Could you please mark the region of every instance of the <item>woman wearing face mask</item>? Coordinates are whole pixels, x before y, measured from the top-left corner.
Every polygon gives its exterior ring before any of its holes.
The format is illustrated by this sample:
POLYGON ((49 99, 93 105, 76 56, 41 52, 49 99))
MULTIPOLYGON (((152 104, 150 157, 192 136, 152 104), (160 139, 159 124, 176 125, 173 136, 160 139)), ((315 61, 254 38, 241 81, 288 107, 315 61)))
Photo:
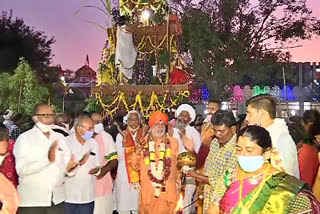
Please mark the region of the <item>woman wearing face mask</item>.
POLYGON ((222 198, 219 207, 211 207, 207 213, 234 213, 232 214, 267 213, 320 213, 320 204, 314 197, 311 192, 307 190, 306 185, 301 181, 296 178, 278 170, 272 166, 269 162, 271 143, 271 139, 269 134, 264 128, 257 126, 248 126, 240 131, 238 135, 237 144, 238 166, 234 173, 227 172, 223 181, 228 189, 222 198))

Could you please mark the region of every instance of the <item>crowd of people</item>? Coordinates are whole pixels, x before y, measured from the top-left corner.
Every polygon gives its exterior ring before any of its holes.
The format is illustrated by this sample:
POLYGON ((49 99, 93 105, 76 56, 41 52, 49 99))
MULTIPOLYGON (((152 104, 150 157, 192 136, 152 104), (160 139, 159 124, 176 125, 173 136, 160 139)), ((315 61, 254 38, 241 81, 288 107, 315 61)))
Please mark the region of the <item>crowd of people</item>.
POLYGON ((20 115, 8 110, 3 115, 4 122, 0 127, 0 214, 109 214, 113 213, 124 214, 183 214, 257 213, 320 213, 320 172, 319 168, 320 156, 320 113, 316 110, 306 110, 302 117, 295 116, 287 120, 276 118, 276 100, 270 95, 260 95, 247 100, 247 114, 235 116, 231 111, 221 109, 221 103, 216 100, 210 100, 207 106, 205 118, 189 104, 181 104, 170 118, 168 114, 158 111, 153 112, 146 121, 138 111, 131 111, 124 117, 117 115, 109 126, 105 126, 103 115, 97 112, 72 119, 67 113, 55 114, 48 104, 38 104, 34 109, 32 119, 34 126, 23 133, 19 125, 20 115), (184 167, 180 169, 177 165, 180 154, 189 154, 197 160, 196 167, 184 167))

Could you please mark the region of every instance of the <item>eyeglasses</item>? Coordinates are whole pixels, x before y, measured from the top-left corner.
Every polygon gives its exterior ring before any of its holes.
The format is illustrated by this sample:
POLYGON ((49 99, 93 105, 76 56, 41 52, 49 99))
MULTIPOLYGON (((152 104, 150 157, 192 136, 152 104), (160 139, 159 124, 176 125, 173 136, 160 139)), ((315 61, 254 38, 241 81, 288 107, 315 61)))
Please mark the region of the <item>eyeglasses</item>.
POLYGON ((44 118, 50 118, 55 117, 55 114, 35 114, 35 116, 40 116, 44 118))

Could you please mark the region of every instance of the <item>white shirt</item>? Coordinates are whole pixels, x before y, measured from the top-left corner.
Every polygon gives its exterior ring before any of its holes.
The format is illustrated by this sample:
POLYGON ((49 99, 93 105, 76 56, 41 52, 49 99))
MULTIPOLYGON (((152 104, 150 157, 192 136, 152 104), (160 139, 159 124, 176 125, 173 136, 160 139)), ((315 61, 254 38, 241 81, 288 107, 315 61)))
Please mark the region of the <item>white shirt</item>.
MULTIPOLYGON (((114 182, 114 194, 116 205, 116 207, 117 211, 121 212, 132 210, 138 210, 139 200, 139 195, 140 191, 135 189, 129 184, 126 166, 125 157, 125 150, 123 146, 123 136, 119 133, 116 138, 116 147, 118 155, 118 163, 117 174, 116 178, 114 182)), ((137 132, 132 136, 135 141, 137 132)))
POLYGON ((74 176, 67 177, 65 184, 66 200, 64 201, 71 203, 81 204, 93 202, 95 198, 95 182, 96 178, 94 175, 90 175, 89 172, 92 169, 100 165, 100 153, 97 142, 91 138, 87 140, 83 145, 76 139, 76 134, 66 137, 67 146, 68 146, 74 158, 75 161, 80 161, 85 154, 90 151, 95 154, 91 154, 86 162, 82 166, 78 166, 74 176))
POLYGON ((63 183, 67 165, 71 157, 69 149, 66 145, 65 138, 61 134, 51 131, 48 139, 35 125, 33 128, 21 134, 18 138, 15 144, 13 153, 15 157, 16 165, 16 170, 19 176, 19 184, 17 188, 18 192, 21 197, 20 207, 44 207, 51 206, 51 202, 58 204, 65 200, 65 195, 63 183), (55 162, 50 163, 48 157, 48 152, 51 145, 55 140, 58 143, 55 162))
MULTIPOLYGON (((195 128, 188 125, 185 129, 186 133, 186 137, 193 141, 194 149, 196 153, 198 153, 201 146, 201 138, 200 134, 195 128)), ((185 152, 187 151, 180 137, 179 133, 180 131, 176 128, 174 128, 174 132, 173 137, 176 138, 179 144, 179 153, 185 152)))
POLYGON ((272 146, 277 149, 278 152, 284 169, 285 169, 285 172, 289 174, 298 178, 299 179, 300 178, 299 165, 296 146, 294 142, 289 133, 288 127, 283 119, 279 119, 275 118, 274 123, 265 129, 269 132, 272 142, 272 146))

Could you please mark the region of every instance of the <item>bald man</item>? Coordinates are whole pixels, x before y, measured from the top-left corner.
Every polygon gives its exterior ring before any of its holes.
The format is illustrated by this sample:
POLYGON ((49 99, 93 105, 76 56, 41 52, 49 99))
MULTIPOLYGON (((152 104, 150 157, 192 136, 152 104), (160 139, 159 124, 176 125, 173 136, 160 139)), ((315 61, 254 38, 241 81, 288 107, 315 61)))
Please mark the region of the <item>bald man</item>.
POLYGON ((113 184, 111 176, 110 171, 116 168, 118 164, 117 156, 118 157, 116 149, 115 144, 111 135, 105 131, 102 123, 103 119, 102 115, 98 113, 93 113, 91 116, 94 126, 94 138, 98 144, 100 152, 100 165, 102 166, 100 175, 97 177, 96 184, 96 190, 94 210, 94 214, 113 214, 113 197, 112 192, 113 188, 113 184))
POLYGON ((16 162, 16 170, 19 177, 19 184, 17 188, 21 199, 18 212, 20 214, 37 214, 50 213, 57 214, 64 213, 65 209, 64 204, 65 199, 64 182, 66 172, 70 172, 76 165, 66 144, 65 138, 60 134, 52 131, 52 127, 55 115, 51 107, 46 104, 39 104, 34 109, 32 120, 35 122, 35 126, 31 129, 21 134, 18 138, 13 151, 16 162))
POLYGON ((66 214, 93 214, 94 206, 95 194, 95 190, 96 176, 100 176, 100 154, 99 147, 97 143, 92 137, 94 133, 94 126, 93 122, 90 117, 84 116, 79 117, 75 126, 75 133, 71 135, 66 138, 67 144, 74 158, 79 164, 76 169, 75 175, 71 177, 68 177, 65 183, 66 201, 66 214))

